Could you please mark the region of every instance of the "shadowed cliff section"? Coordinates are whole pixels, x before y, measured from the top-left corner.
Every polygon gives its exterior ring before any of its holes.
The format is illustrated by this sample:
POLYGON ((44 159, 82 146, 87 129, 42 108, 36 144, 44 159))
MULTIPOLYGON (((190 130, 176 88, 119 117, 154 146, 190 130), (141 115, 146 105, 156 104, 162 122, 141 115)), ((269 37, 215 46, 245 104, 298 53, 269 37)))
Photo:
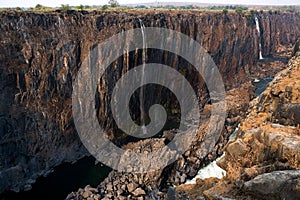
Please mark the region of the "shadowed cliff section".
MULTIPOLYGON (((72 85, 81 63, 94 45, 121 31, 139 27, 138 16, 146 26, 170 28, 181 32, 196 40, 211 54, 221 73, 227 88, 237 87, 259 71, 256 65, 258 61, 258 37, 253 20, 249 21, 244 14, 235 14, 209 13, 190 11, 186 12, 146 11, 102 12, 69 11, 65 12, 35 13, 0 12, 0 142, 0 151, 1 155, 0 166, 1 175, 0 192, 7 189, 18 190, 31 183, 39 176, 45 174, 55 166, 67 161, 73 161, 88 154, 79 140, 73 123, 71 105, 72 85)), ((263 55, 274 55, 279 47, 286 47, 295 42, 299 34, 300 18, 292 14, 283 13, 279 15, 258 15, 262 20, 261 29, 263 33, 263 55)), ((100 91, 99 120, 105 127, 112 128, 112 119, 107 118, 108 113, 107 106, 110 101, 109 90, 104 88, 111 86, 111 76, 103 77, 104 81, 100 91)), ((189 68, 189 64, 176 56, 164 51, 157 51, 152 54, 148 51, 148 60, 167 64, 174 68, 189 68)), ((123 56, 111 66, 121 75, 133 67, 141 64, 141 51, 130 52, 129 57, 123 56), (128 58, 130 65, 124 64, 128 58)), ((204 104, 209 100, 204 83, 198 75, 182 71, 188 80, 195 80, 192 84, 202 98, 199 103, 204 104)), ((156 96, 164 96, 161 92, 156 96)))

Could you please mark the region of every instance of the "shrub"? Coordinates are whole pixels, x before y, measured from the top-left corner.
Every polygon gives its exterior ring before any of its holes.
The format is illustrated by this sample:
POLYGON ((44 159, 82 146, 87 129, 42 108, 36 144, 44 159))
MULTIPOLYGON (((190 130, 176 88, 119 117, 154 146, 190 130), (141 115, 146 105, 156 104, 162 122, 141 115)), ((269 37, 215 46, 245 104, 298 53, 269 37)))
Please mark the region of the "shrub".
POLYGON ((260 10, 261 15, 264 11, 262 10, 260 10))
POLYGON ((84 7, 81 3, 80 5, 76 7, 77 9, 82 10, 84 9, 84 7))
POLYGON ((37 4, 35 7, 30 9, 30 10, 41 11, 47 11, 54 10, 50 7, 47 7, 40 4, 37 4))
POLYGON ((60 9, 63 10, 70 10, 70 8, 69 4, 61 4, 61 5, 60 9))
POLYGON ((270 15, 271 14, 274 12, 271 10, 268 11, 270 15))
POLYGON ((112 7, 118 7, 119 5, 118 1, 116 0, 109 0, 108 4, 112 7))
POLYGON ((241 13, 242 13, 243 9, 242 8, 238 8, 234 10, 236 11, 234 12, 241 13))
POLYGON ((248 23, 249 22, 251 22, 253 17, 253 15, 251 14, 247 16, 248 23))
POLYGON ((40 5, 42 4, 37 4, 35 7, 36 10, 40 10, 45 6, 40 5))
POLYGON ((228 12, 228 9, 223 9, 222 13, 223 12, 225 14, 229 13, 228 12))
POLYGON ((102 10, 107 10, 108 8, 108 4, 107 6, 106 4, 102 6, 102 10))

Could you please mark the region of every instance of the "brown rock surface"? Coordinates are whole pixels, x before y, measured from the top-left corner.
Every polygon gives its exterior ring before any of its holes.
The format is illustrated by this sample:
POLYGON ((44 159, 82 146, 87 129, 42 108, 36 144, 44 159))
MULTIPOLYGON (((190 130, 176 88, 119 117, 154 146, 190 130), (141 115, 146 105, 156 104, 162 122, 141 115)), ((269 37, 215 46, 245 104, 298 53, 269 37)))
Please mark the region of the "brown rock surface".
MULTIPOLYGON (((88 154, 78 138, 72 118, 71 103, 72 85, 81 63, 94 45, 121 31, 140 27, 136 17, 141 18, 146 26, 164 27, 180 31, 199 42, 211 55, 218 66, 228 89, 237 87, 258 75, 261 70, 258 64, 258 37, 254 23, 248 20, 246 15, 234 13, 226 15, 214 12, 183 11, 122 11, 98 12, 70 11, 61 12, 38 13, 26 12, 0 12, 0 19, 0 145, 1 158, 0 163, 1 179, 0 192, 9 189, 17 191, 30 183, 39 176, 47 174, 53 167, 67 161, 74 161, 88 154)), ((258 16, 272 23, 262 23, 264 55, 276 55, 276 49, 280 47, 287 47, 294 42, 299 34, 300 19, 293 13, 282 13, 277 16, 265 14, 258 16)), ((102 107, 97 104, 99 120, 108 130, 115 128, 108 110, 110 100, 108 88, 112 86, 110 73, 102 79, 104 80, 98 92, 102 107)), ((184 69, 190 65, 167 52, 154 52, 148 51, 148 61, 155 61, 184 69)), ((132 67, 141 64, 138 51, 121 58, 113 64, 116 73, 122 75, 132 67), (123 60, 129 60, 133 63, 129 58, 136 58, 133 66, 123 65, 123 60)), ((206 104, 209 100, 206 89, 198 74, 194 74, 186 70, 181 71, 190 80, 198 93, 201 105, 206 104)), ((189 167, 190 175, 195 173, 200 164, 198 159, 188 158, 197 164, 195 168, 189 167)), ((108 131, 109 137, 119 145, 120 138, 116 137, 112 132, 108 131)), ((220 140, 220 144, 215 148, 215 152, 225 144, 226 134, 220 140)), ((289 113, 293 114, 294 107, 287 104, 285 108, 289 113)), ((217 156, 213 153, 209 160, 217 156)), ((161 97, 163 93, 152 96, 161 97)), ((177 177, 181 182, 185 179, 177 177)), ((233 121, 238 122, 237 118, 233 121)))
MULTIPOLYGON (((189 149, 185 152, 184 156, 180 157, 174 164, 162 170, 158 170, 154 172, 142 174, 122 173, 112 171, 104 181, 100 183, 98 187, 99 195, 103 198, 108 194, 115 197, 130 195, 136 188, 140 187, 147 193, 147 197, 151 199, 166 198, 167 188, 171 185, 178 185, 184 183, 188 177, 192 177, 196 175, 200 167, 205 165, 208 162, 215 159, 218 155, 222 154, 223 149, 228 140, 228 136, 238 124, 240 120, 244 117, 245 111, 248 107, 250 99, 254 96, 254 88, 251 83, 244 83, 240 88, 229 90, 226 97, 228 116, 226 124, 226 129, 224 129, 214 149, 206 157, 202 157, 203 153, 203 149, 201 149, 201 145, 203 137, 206 133, 209 121, 211 105, 207 104, 201 114, 203 120, 195 139, 189 149), (116 180, 120 180, 116 187, 111 188, 111 183, 115 183, 116 180)), ((127 149, 131 149, 138 153, 147 151, 148 152, 154 151, 165 146, 165 144, 176 133, 176 129, 169 131, 164 131, 163 138, 147 139, 142 141, 129 143, 122 148, 127 149)), ((84 195, 80 191, 69 195, 67 199, 80 199, 84 195)), ((212 140, 212 143, 217 142, 212 140)))
MULTIPOLYGON (((197 192, 195 188, 200 186, 187 186, 183 185, 178 188, 179 193, 189 188, 188 194, 202 196, 208 199, 219 199, 223 197, 242 199, 293 199, 298 198, 300 193, 299 184, 300 180, 299 176, 300 168, 300 135, 299 122, 297 117, 300 112, 299 106, 300 100, 300 84, 299 80, 300 72, 300 56, 296 54, 289 62, 286 69, 277 74, 274 79, 263 93, 251 102, 246 119, 241 122, 236 140, 228 143, 225 148, 225 155, 218 163, 219 166, 226 170, 227 173, 225 178, 216 182, 204 191, 197 192)), ((204 180, 202 184, 210 183, 210 180, 204 180)))

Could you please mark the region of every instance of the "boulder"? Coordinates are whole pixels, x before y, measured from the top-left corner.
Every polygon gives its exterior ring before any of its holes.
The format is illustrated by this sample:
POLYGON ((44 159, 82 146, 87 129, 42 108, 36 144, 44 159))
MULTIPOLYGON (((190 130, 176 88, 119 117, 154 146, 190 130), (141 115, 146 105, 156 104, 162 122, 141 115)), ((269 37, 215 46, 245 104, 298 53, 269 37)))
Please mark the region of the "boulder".
POLYGON ((133 196, 138 197, 138 196, 142 196, 146 195, 146 193, 142 188, 138 188, 136 189, 132 192, 133 196))
POLYGON ((300 170, 288 170, 284 171, 276 171, 269 173, 262 174, 257 176, 253 179, 244 183, 243 190, 248 193, 257 198, 266 199, 298 199, 300 196, 300 170))

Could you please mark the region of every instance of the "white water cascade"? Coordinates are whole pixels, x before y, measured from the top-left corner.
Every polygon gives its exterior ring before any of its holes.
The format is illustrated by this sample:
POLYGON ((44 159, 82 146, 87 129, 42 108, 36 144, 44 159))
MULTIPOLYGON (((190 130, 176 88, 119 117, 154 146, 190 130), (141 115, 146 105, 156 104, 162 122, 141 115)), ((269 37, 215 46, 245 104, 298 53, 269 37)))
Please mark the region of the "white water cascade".
MULTIPOLYGON (((226 171, 218 166, 217 163, 217 161, 221 159, 225 156, 225 152, 224 151, 223 155, 218 158, 212 162, 208 165, 198 171, 197 175, 191 180, 188 180, 184 183, 187 184, 195 184, 197 178, 204 179, 208 178, 215 177, 219 179, 224 178, 222 177, 226 176, 226 171)), ((239 124, 238 126, 230 136, 228 141, 232 141, 236 139, 239 127, 239 124)))
MULTIPOLYGON (((142 70, 141 83, 145 82, 144 81, 144 75, 146 60, 146 43, 145 30, 145 26, 140 18, 138 18, 140 25, 142 36, 143 43, 142 56, 142 70)), ((141 121, 143 134, 145 134, 147 133, 146 129, 144 115, 145 117, 144 108, 144 87, 141 87, 140 92, 140 103, 141 117, 141 121)))
POLYGON ((184 183, 187 184, 194 184, 196 183, 196 179, 201 178, 199 179, 204 179, 208 178, 215 177, 219 179, 224 178, 222 177, 226 176, 226 171, 221 168, 216 164, 218 160, 222 159, 225 155, 224 153, 222 156, 218 158, 214 161, 210 163, 210 164, 199 170, 196 176, 192 180, 188 180, 184 183))
POLYGON ((262 53, 262 49, 261 40, 260 31, 259 22, 257 17, 255 17, 256 28, 258 32, 259 36, 259 59, 262 60, 263 58, 262 53))

